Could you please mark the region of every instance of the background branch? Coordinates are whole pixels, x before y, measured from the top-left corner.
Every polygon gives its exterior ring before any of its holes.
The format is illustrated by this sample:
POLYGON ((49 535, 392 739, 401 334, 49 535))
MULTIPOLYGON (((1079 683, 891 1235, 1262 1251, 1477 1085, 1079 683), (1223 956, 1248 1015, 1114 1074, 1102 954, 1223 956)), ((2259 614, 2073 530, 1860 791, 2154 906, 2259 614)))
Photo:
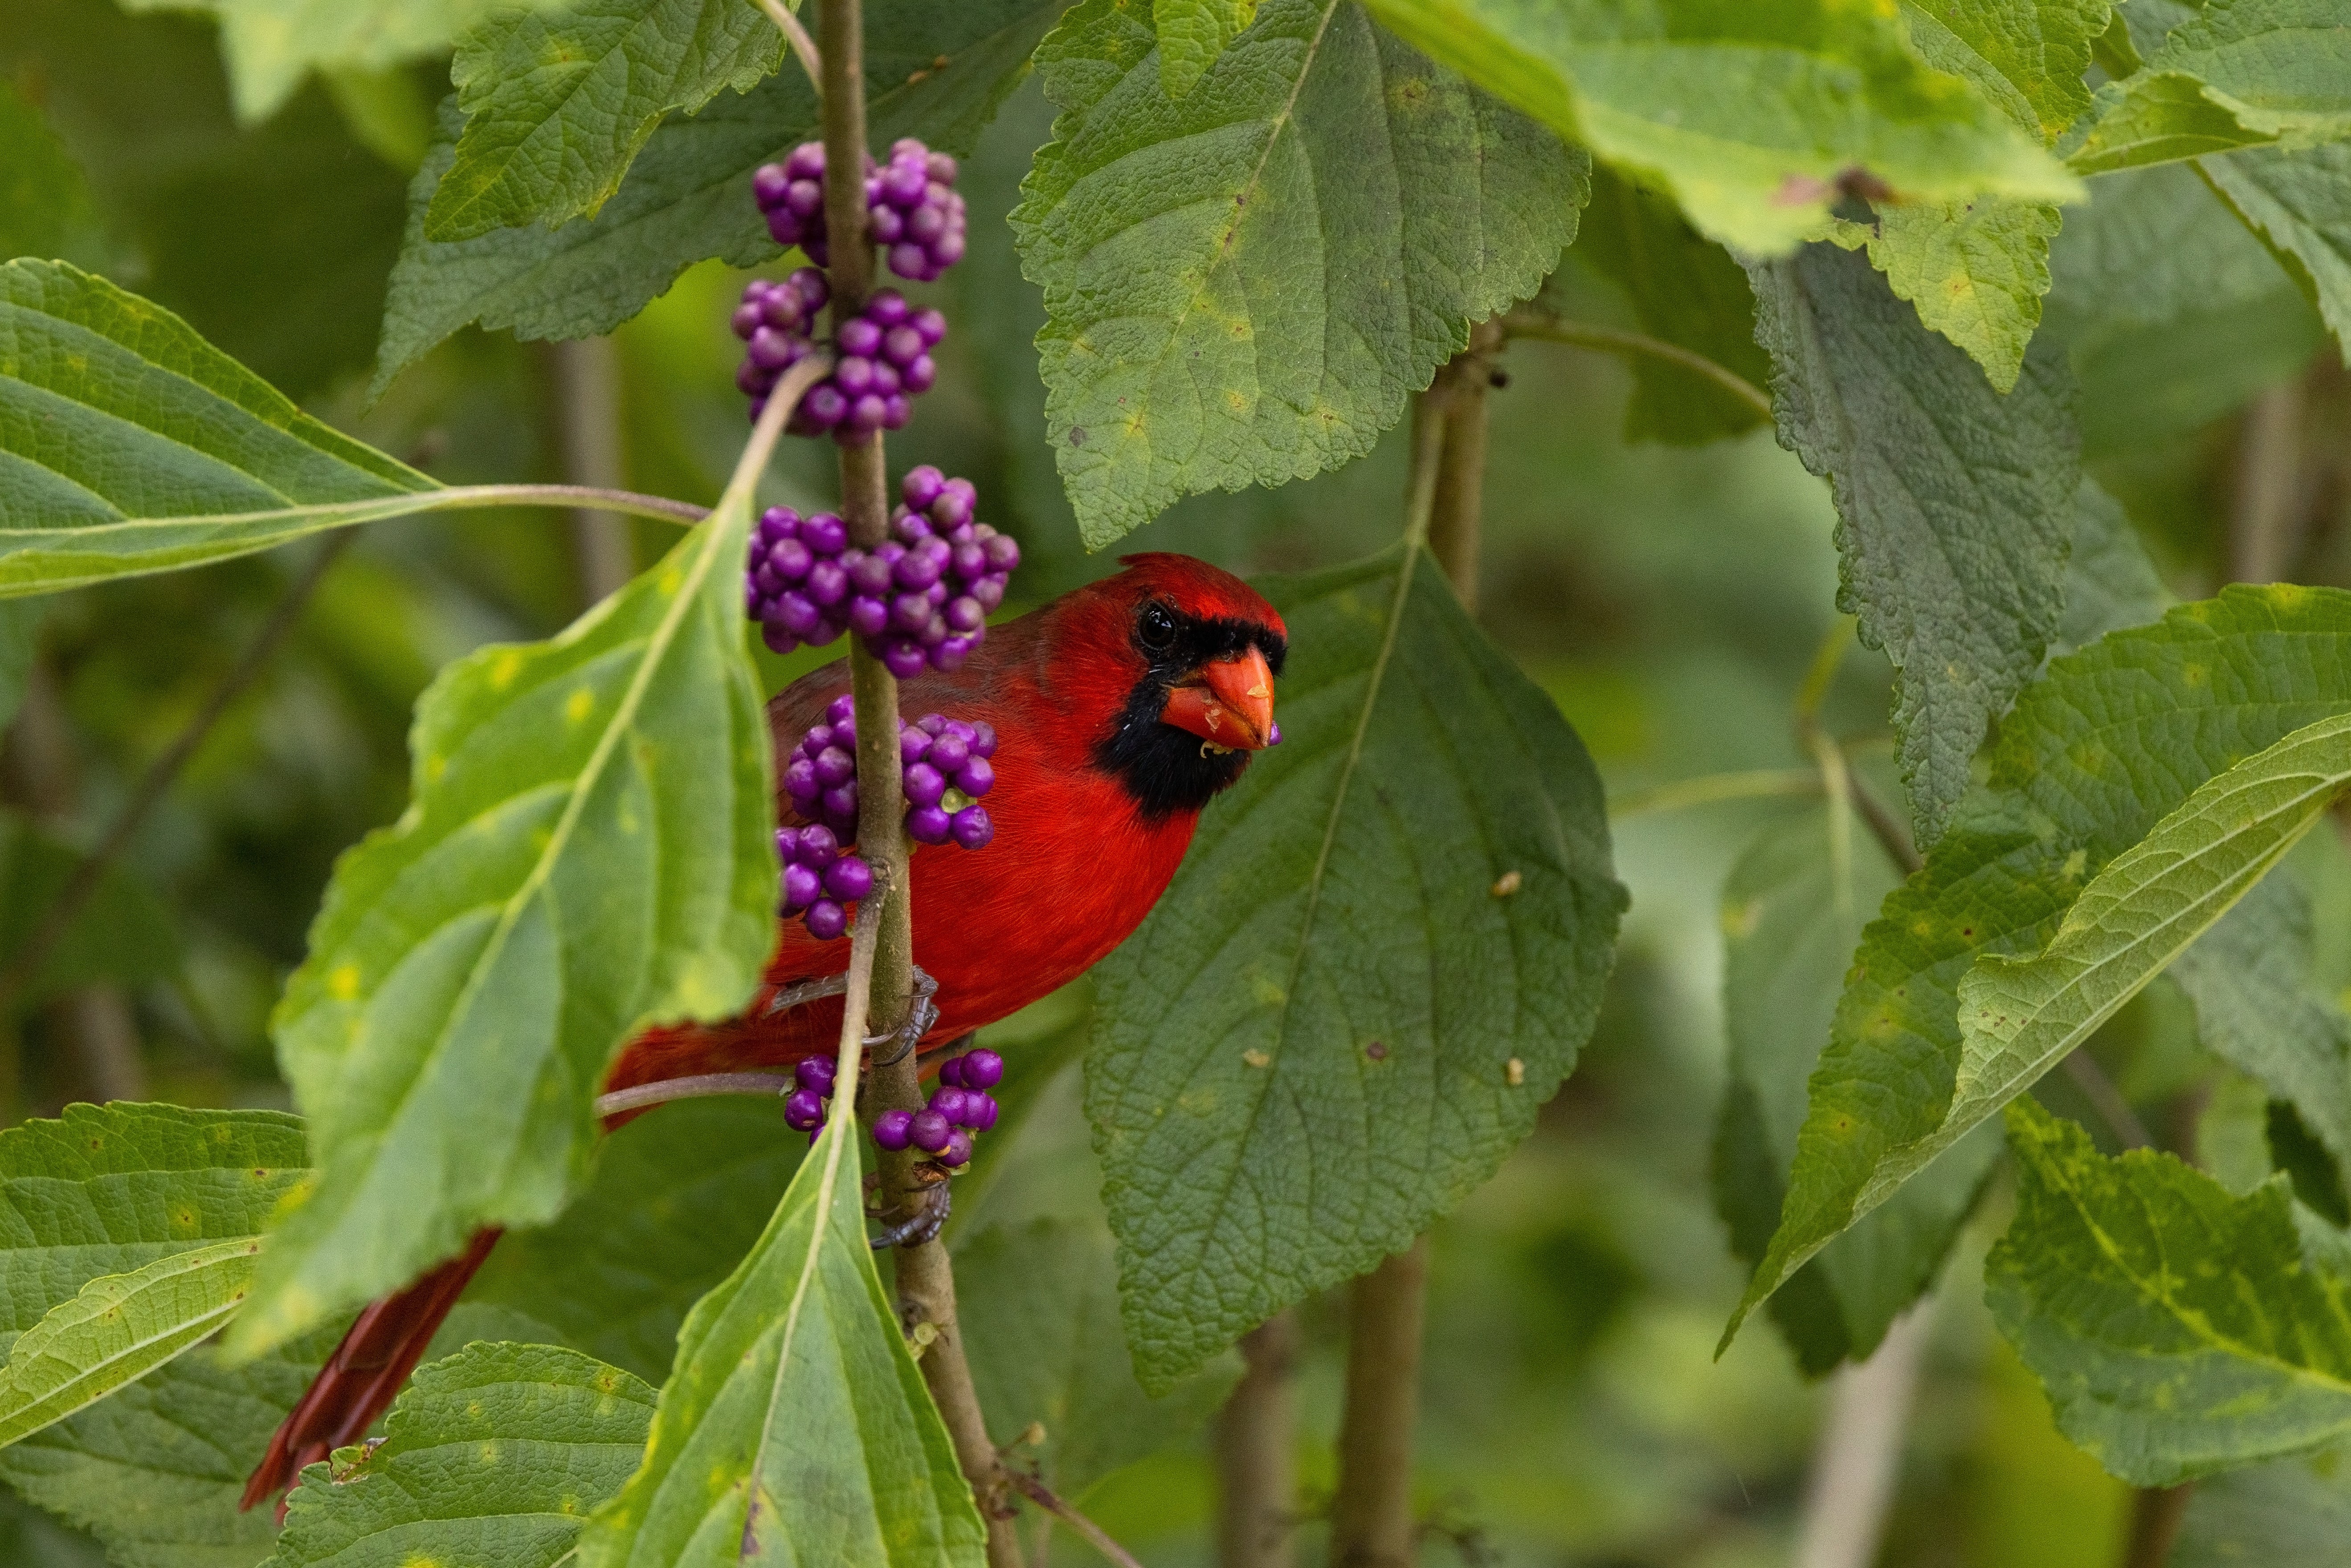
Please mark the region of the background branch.
MULTIPOLYGON (((608 336, 552 343, 547 352, 558 419, 562 465, 566 480, 589 491, 620 492, 624 479, 622 407, 617 347, 608 336)), ((583 601, 593 605, 619 591, 634 574, 633 542, 627 520, 616 512, 596 507, 577 507, 571 514, 573 545, 583 601)))
POLYGON ((1293 1561, 1297 1489, 1294 1377, 1300 1336, 1294 1310, 1285 1310, 1243 1336, 1238 1344, 1246 1370, 1219 1415, 1215 1438, 1216 1462, 1219 1479, 1218 1562, 1222 1568, 1286 1568, 1293 1561))
POLYGON ((1773 416, 1769 394, 1724 366, 1693 351, 1636 331, 1566 319, 1542 311, 1512 311, 1500 319, 1506 336, 1546 340, 1624 355, 1640 355, 1670 362, 1701 376, 1749 404, 1769 421, 1773 416))

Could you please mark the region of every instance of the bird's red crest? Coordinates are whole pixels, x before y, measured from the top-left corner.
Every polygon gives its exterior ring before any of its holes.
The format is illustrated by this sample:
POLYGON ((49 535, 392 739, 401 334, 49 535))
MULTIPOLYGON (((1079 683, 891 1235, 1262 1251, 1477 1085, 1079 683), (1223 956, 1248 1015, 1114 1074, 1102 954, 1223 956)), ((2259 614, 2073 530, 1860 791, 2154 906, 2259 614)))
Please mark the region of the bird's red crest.
POLYGON ((1131 602, 1159 595, 1167 599, 1181 612, 1204 620, 1229 620, 1263 626, 1286 640, 1287 629, 1277 611, 1256 591, 1237 575, 1196 558, 1167 552, 1141 552, 1119 558, 1127 570, 1105 583, 1123 591, 1131 602))

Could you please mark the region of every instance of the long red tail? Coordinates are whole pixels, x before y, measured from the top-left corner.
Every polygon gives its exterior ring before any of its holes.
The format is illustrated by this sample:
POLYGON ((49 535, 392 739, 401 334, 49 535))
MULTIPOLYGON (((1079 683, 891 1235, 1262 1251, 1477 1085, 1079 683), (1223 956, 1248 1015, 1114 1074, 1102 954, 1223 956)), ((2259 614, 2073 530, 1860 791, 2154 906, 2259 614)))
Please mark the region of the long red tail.
POLYGON ((241 1502, 246 1511, 290 1490, 306 1466, 327 1458, 334 1449, 356 1443, 394 1399, 444 1318, 498 1239, 498 1229, 479 1231, 465 1253, 431 1271, 410 1287, 365 1309, 301 1398, 276 1430, 266 1455, 249 1479, 241 1502))

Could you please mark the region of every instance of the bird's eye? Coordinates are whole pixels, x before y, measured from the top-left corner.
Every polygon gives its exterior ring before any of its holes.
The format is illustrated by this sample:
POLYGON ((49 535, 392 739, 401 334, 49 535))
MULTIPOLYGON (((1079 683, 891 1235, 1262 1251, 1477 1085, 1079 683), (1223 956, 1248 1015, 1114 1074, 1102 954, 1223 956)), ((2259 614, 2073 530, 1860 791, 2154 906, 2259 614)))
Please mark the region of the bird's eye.
POLYGON ((1143 648, 1153 653, 1164 652, 1174 643, 1177 629, 1174 616, 1164 605, 1154 603, 1145 607, 1140 618, 1137 635, 1143 648))

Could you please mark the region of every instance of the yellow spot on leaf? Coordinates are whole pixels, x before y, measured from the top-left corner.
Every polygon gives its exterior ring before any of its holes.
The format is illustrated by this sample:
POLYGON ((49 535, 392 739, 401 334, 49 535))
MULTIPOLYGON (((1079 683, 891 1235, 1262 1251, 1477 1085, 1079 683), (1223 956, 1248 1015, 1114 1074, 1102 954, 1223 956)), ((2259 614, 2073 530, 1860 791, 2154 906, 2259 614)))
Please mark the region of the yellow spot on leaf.
POLYGON ((1269 1066, 1271 1059, 1269 1054, 1253 1048, 1243 1052, 1243 1061, 1249 1066, 1254 1069, 1262 1069, 1269 1066))
POLYGON ((574 724, 585 721, 593 711, 594 702, 592 693, 584 686, 574 691, 565 703, 565 714, 568 721, 574 724))
POLYGON ((355 964, 346 962, 330 972, 328 982, 329 993, 338 1000, 350 1000, 358 996, 360 981, 360 971, 355 964))
POLYGON ((492 664, 490 671, 491 685, 502 690, 511 685, 521 670, 523 660, 519 651, 509 650, 502 653, 492 664))
POLYGON ((1514 1088, 1522 1086, 1525 1080, 1525 1067, 1521 1059, 1513 1056, 1507 1061, 1505 1076, 1508 1085, 1514 1088))

